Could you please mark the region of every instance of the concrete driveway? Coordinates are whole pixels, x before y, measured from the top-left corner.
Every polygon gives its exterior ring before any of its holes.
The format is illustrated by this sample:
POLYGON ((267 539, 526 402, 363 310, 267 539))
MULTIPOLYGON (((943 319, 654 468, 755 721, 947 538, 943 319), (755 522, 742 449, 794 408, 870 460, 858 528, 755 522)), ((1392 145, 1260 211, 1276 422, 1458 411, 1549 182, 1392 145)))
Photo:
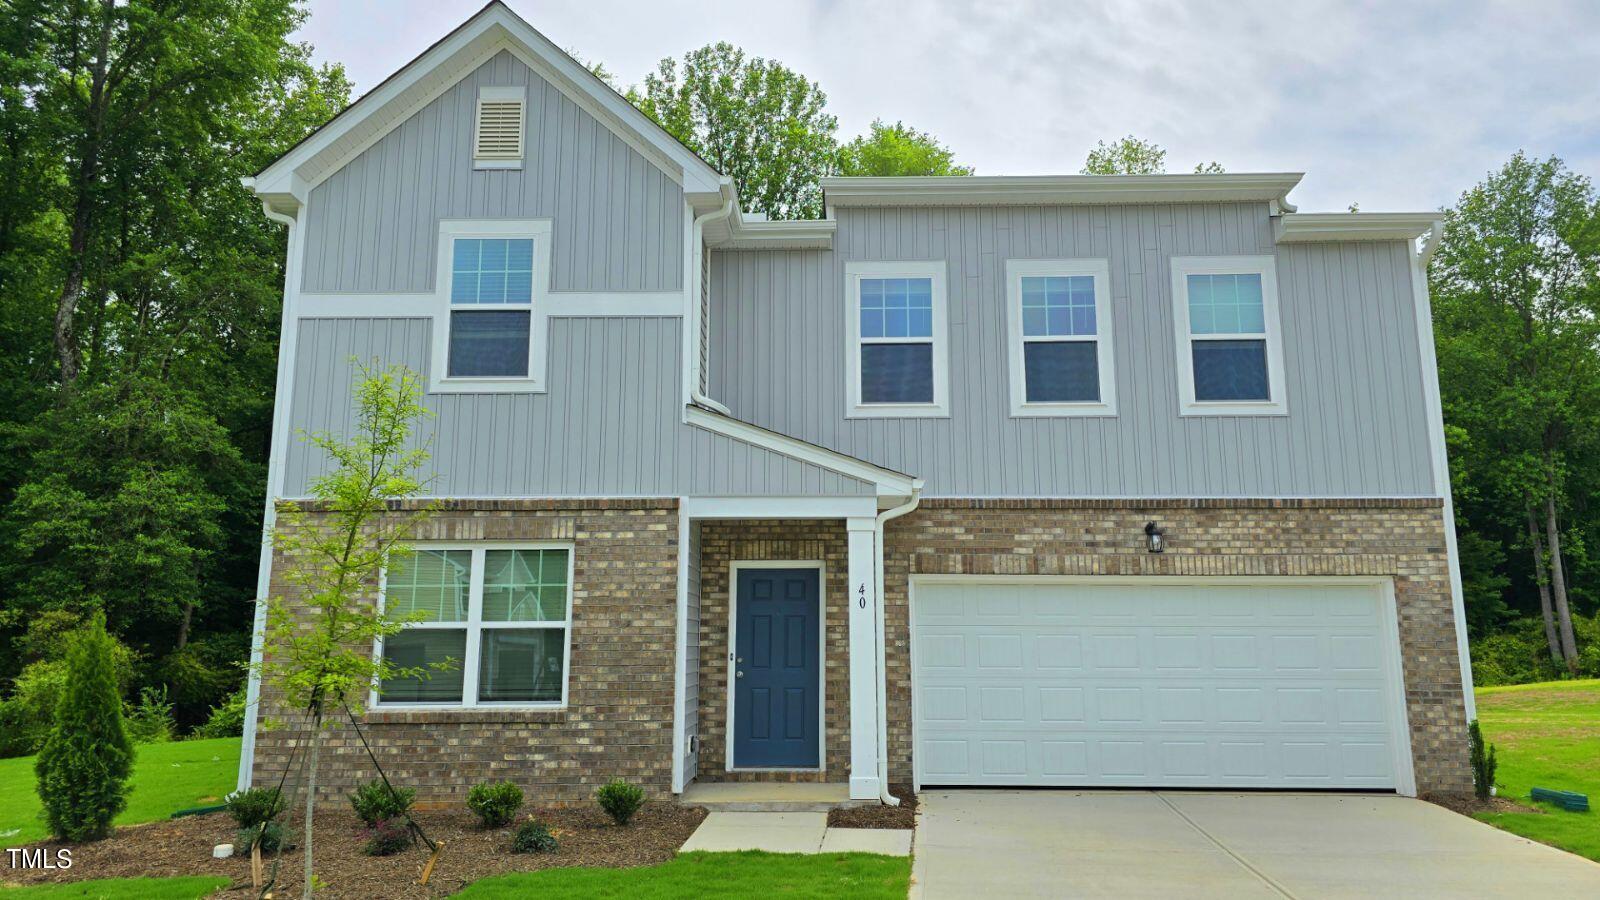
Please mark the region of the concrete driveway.
POLYGON ((924 792, 914 843, 913 900, 985 897, 1371 898, 1376 897, 1600 897, 1600 864, 1516 837, 1425 802, 1391 796, 1164 792, 1020 791, 934 791, 924 792))

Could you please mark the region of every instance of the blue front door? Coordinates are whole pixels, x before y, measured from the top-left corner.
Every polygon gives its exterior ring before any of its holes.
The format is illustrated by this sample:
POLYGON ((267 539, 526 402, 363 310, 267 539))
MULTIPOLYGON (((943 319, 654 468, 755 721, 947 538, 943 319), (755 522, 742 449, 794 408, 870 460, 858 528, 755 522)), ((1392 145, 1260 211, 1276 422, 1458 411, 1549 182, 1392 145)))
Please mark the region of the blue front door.
POLYGON ((819 766, 820 652, 819 572, 815 569, 743 569, 738 572, 736 627, 734 646, 734 768, 815 768, 819 766))

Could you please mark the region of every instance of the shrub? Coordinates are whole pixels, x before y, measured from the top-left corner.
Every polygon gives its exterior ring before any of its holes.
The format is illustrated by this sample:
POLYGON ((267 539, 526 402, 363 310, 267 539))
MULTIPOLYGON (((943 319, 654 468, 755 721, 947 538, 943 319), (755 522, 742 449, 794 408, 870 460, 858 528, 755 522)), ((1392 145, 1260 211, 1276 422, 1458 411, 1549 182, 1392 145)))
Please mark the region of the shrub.
POLYGON ((194 729, 191 737, 202 738, 236 737, 242 735, 246 709, 246 688, 242 686, 231 694, 220 704, 212 708, 207 721, 194 729))
POLYGON ((366 832, 367 839, 362 848, 363 853, 370 856, 387 856, 403 851, 414 842, 411 832, 405 823, 395 819, 385 819, 374 823, 366 832))
POLYGON ((159 688, 147 687, 141 689, 139 703, 131 706, 126 715, 129 734, 135 743, 163 743, 172 741, 176 726, 172 704, 167 697, 167 691, 164 686, 159 688))
POLYGON ((246 856, 258 839, 262 853, 270 853, 289 846, 285 842, 286 833, 281 823, 268 821, 263 824, 240 828, 236 833, 235 841, 236 851, 246 856))
POLYGON ((1487 801, 1491 795, 1491 791, 1495 782, 1497 763, 1495 748, 1491 743, 1486 746, 1478 721, 1474 719, 1469 725, 1470 753, 1470 761, 1473 772, 1475 794, 1480 801, 1487 801))
POLYGON ((470 810, 478 817, 485 828, 499 828, 510 823, 523 802, 524 796, 522 790, 511 781, 479 783, 470 790, 466 802, 470 810))
POLYGON ((75 638, 68 653, 65 682, 52 730, 39 754, 35 768, 46 822, 52 834, 73 841, 95 840, 109 834, 114 817, 126 807, 127 782, 135 753, 123 720, 117 680, 114 640, 105 632, 103 616, 98 616, 75 638))
POLYGON ((619 778, 615 779, 598 789, 596 793, 596 801, 600 806, 612 819, 617 825, 627 825, 634 815, 644 803, 645 795, 642 789, 619 778))
POLYGON ((287 808, 287 801, 276 788, 257 787, 231 793, 224 799, 229 814, 241 828, 249 828, 263 824, 274 819, 287 808))
POLYGON ((543 823, 530 818, 519 826, 513 838, 511 850, 515 853, 533 853, 556 852, 560 844, 543 823))
POLYGON ((415 789, 394 789, 380 778, 362 785, 351 795, 351 803, 358 817, 367 825, 375 828, 380 822, 403 817, 415 800, 415 789))
POLYGON ((15 679, 11 697, 0 702, 0 758, 37 754, 48 737, 53 725, 55 711, 65 686, 66 668, 64 660, 41 661, 30 663, 15 679))

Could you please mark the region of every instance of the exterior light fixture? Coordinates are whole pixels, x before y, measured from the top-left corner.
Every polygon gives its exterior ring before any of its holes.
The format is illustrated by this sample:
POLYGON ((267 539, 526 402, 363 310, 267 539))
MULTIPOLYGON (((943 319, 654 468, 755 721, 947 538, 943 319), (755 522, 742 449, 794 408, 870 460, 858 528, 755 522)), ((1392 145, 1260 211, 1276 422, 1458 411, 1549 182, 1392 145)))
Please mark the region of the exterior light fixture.
POLYGON ((1146 524, 1144 531, 1147 538, 1148 549, 1150 553, 1162 553, 1164 549, 1164 530, 1155 521, 1151 521, 1146 524))

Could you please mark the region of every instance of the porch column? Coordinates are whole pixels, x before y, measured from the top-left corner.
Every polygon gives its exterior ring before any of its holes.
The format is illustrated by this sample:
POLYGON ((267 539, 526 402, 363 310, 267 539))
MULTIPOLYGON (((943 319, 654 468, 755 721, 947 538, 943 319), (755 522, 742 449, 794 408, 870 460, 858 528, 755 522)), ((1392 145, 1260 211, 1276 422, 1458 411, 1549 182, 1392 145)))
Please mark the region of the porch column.
POLYGON ((848 539, 850 724, 850 798, 860 800, 877 799, 879 795, 879 780, 877 776, 878 694, 876 607, 874 568, 874 517, 851 517, 846 519, 848 539))

